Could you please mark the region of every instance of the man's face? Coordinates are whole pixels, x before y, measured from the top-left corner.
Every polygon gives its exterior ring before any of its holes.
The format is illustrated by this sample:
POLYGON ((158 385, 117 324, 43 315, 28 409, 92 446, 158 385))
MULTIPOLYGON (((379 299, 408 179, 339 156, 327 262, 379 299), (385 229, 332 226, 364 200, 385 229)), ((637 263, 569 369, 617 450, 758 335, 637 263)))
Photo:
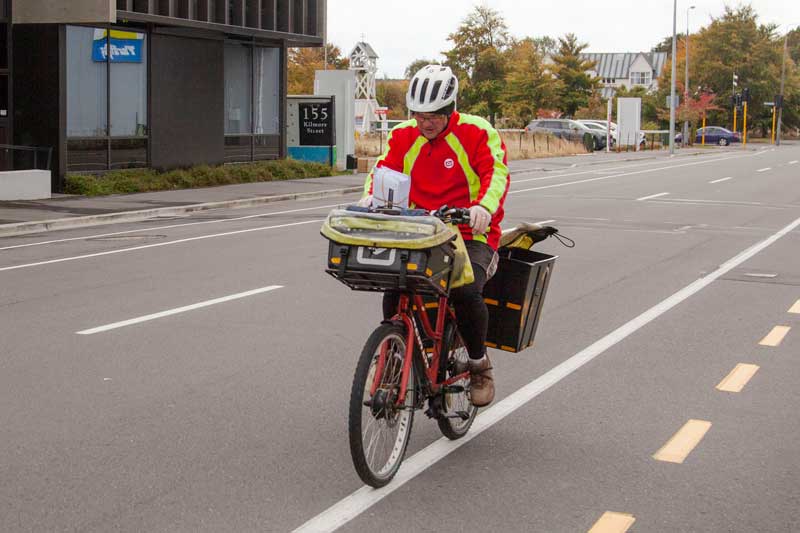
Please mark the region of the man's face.
POLYGON ((448 120, 446 115, 429 113, 414 113, 413 115, 417 122, 417 127, 425 138, 429 140, 433 140, 446 129, 448 120))

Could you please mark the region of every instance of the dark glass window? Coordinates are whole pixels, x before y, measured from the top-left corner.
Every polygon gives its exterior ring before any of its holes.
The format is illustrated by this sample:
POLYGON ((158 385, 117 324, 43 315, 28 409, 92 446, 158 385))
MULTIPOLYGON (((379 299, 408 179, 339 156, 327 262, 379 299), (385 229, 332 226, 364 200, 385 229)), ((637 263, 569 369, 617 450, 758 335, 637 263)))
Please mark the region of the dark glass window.
POLYGON ((148 80, 147 75, 148 45, 146 34, 117 29, 93 28, 67 26, 67 171, 146 167, 148 142, 147 97, 148 80))
POLYGON ((224 51, 225 101, 225 134, 233 134, 252 133, 251 107, 252 93, 252 47, 242 44, 227 44, 224 51))
POLYGON ((0 23, 0 69, 8 69, 8 30, 7 23, 0 23))
POLYGON ((251 142, 253 137, 249 136, 233 136, 229 135, 225 137, 225 160, 231 162, 251 161, 252 157, 251 142))
POLYGON ((99 171, 108 169, 108 138, 101 139, 78 139, 68 140, 67 145, 67 171, 75 171, 84 170, 99 171))
POLYGON ((147 166, 147 146, 148 138, 118 139, 111 138, 111 169, 141 168, 147 166))
POLYGON ((105 57, 107 57, 107 42, 104 29, 72 26, 68 26, 66 32, 67 48, 66 52, 67 66, 67 136, 72 137, 95 137, 107 135, 107 85, 108 67, 105 57))
POLYGON ((254 47, 250 44, 232 43, 225 46, 225 161, 244 161, 279 158, 280 152, 280 48, 254 47))

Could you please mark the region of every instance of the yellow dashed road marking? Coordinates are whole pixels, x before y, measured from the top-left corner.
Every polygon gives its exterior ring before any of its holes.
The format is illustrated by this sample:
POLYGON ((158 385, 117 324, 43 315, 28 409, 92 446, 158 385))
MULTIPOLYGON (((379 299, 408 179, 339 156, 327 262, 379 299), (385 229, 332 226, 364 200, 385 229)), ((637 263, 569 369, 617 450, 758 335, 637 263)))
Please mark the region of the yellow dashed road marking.
POLYGON ((657 460, 676 463, 682 463, 691 451, 697 446, 711 426, 711 422, 699 420, 691 419, 652 457, 657 460))
POLYGON ((716 387, 719 391, 734 392, 740 392, 752 377, 759 369, 759 365, 739 363, 716 387))
POLYGON ((760 345, 767 346, 778 346, 782 341, 791 328, 787 326, 775 326, 768 335, 763 338, 759 343, 760 345))
POLYGON ((606 511, 587 533, 625 533, 635 521, 635 519, 632 514, 612 512, 606 511))
POLYGON ((800 314, 800 300, 797 300, 793 306, 789 309, 788 313, 800 314))

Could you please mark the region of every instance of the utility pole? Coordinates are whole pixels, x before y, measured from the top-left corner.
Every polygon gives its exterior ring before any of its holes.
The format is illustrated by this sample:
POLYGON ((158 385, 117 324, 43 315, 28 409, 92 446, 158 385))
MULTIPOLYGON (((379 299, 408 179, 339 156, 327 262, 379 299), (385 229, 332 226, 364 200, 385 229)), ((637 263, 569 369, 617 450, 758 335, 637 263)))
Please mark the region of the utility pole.
MULTIPOLYGON (((688 105, 689 95, 689 16, 689 11, 696 7, 693 5, 686 9, 686 20, 685 51, 685 80, 684 101, 684 105, 688 105)), ((689 144, 689 137, 688 116, 684 121, 682 139, 682 146, 685 146, 689 144)))
POLYGON ((784 94, 785 75, 786 65, 786 60, 788 45, 788 31, 784 38, 784 42, 781 77, 779 101, 774 103, 780 106, 778 110, 777 127, 777 140, 776 144, 778 147, 781 143, 781 135, 782 113, 784 94))
POLYGON ((675 120, 675 104, 676 82, 676 28, 677 6, 677 0, 674 0, 673 13, 673 30, 671 64, 671 83, 670 118, 670 124, 669 141, 670 155, 674 155, 675 120))

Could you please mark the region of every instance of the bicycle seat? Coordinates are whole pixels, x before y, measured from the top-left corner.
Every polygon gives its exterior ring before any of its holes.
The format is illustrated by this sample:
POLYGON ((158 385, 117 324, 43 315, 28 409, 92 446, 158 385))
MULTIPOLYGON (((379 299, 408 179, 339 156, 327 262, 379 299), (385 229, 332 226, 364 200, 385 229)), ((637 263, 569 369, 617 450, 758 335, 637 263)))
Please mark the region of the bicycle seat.
POLYGON ((551 226, 543 226, 533 223, 523 222, 514 228, 502 234, 499 243, 499 247, 504 248, 519 248, 530 249, 536 243, 544 240, 551 235, 555 234, 558 230, 551 226))

